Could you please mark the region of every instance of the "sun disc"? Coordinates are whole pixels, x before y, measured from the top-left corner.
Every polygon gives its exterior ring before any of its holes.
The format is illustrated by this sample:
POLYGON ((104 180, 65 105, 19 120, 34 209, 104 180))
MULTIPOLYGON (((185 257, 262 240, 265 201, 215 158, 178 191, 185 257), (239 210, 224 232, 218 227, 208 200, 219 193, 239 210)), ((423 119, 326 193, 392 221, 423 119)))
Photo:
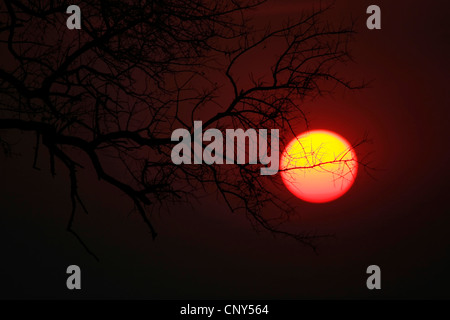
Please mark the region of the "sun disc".
POLYGON ((348 191, 352 185, 356 177, 358 164, 355 152, 349 142, 341 136, 331 131, 325 130, 312 130, 299 135, 290 142, 286 147, 281 157, 280 171, 282 179, 288 190, 299 198, 305 201, 315 203, 322 203, 332 201, 340 197, 348 191))

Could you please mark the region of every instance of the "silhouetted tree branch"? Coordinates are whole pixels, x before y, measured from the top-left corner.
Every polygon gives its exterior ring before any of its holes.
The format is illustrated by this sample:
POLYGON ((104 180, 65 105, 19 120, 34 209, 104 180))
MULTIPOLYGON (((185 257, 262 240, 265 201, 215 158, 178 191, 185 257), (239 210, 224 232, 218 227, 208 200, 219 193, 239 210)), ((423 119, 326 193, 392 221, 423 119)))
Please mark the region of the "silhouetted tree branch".
MULTIPOLYGON (((293 119, 307 119, 301 108, 305 99, 327 93, 332 84, 352 88, 357 87, 334 72, 335 64, 349 60, 348 43, 353 33, 353 25, 332 27, 322 17, 329 8, 321 7, 277 28, 256 29, 249 17, 264 1, 179 1, 78 1, 82 11, 82 30, 73 31, 66 29, 66 3, 62 1, 49 1, 37 4, 31 1, 6 0, 1 4, 0 47, 4 56, 0 70, 0 129, 30 131, 37 135, 34 168, 40 152, 39 145, 45 146, 50 155, 50 172, 55 174, 58 163, 67 168, 70 177, 72 209, 68 228, 91 254, 89 249, 71 228, 78 204, 86 211, 78 192, 77 178, 87 164, 80 163, 82 159, 94 168, 100 180, 114 186, 128 196, 148 227, 153 238, 158 234, 151 223, 151 212, 159 205, 191 200, 202 189, 208 191, 214 190, 221 195, 231 210, 244 212, 255 227, 292 237, 303 243, 314 247, 313 241, 321 235, 283 231, 279 225, 293 208, 276 194, 277 178, 260 176, 259 165, 174 165, 169 156, 174 143, 169 139, 173 130, 182 127, 193 130, 193 120, 203 120, 203 128, 279 128, 290 130, 293 119), (242 67, 265 53, 268 47, 273 48, 276 56, 263 72, 242 67), (268 217, 262 212, 265 207, 275 208, 281 215, 268 217), (115 163, 114 169, 104 167, 105 158, 115 163)), ((1 140, 3 150, 9 150, 5 141, 1 140)))

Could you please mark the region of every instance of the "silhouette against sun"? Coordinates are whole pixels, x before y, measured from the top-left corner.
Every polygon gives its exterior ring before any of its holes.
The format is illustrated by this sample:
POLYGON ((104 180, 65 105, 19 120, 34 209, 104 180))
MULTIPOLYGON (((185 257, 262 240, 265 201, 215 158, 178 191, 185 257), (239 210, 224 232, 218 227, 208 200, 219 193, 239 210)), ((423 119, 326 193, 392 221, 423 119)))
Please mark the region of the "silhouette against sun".
POLYGON ((351 145, 341 136, 333 132, 326 130, 312 130, 299 135, 290 142, 286 147, 281 157, 280 169, 282 179, 288 190, 299 198, 305 201, 315 203, 323 203, 335 200, 347 192, 352 185, 356 177, 358 165, 356 155, 351 145))

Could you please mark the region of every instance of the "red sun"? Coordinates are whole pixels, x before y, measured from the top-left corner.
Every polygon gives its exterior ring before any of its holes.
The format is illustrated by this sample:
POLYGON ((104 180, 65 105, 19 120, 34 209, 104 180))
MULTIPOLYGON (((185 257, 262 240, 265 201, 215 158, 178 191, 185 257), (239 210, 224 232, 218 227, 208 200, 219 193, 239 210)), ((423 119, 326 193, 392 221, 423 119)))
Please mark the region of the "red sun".
POLYGON ((292 140, 286 147, 281 157, 280 171, 282 179, 289 191, 299 198, 305 201, 315 203, 323 203, 335 200, 340 197, 348 191, 352 185, 356 177, 358 165, 356 155, 350 143, 341 136, 333 132, 326 130, 313 130, 301 134, 292 140))

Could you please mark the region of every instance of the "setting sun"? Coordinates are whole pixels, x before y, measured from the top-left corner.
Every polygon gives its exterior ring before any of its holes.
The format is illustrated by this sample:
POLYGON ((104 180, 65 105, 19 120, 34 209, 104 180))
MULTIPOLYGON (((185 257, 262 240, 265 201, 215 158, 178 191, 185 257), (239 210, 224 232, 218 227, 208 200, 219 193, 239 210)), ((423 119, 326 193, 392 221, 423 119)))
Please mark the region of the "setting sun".
POLYGON ((281 157, 280 169, 282 179, 289 191, 299 198, 305 201, 315 203, 322 203, 331 201, 337 199, 347 192, 352 185, 356 177, 358 164, 355 152, 349 142, 339 135, 333 132, 326 130, 314 130, 303 133, 292 140, 285 149, 281 157))

